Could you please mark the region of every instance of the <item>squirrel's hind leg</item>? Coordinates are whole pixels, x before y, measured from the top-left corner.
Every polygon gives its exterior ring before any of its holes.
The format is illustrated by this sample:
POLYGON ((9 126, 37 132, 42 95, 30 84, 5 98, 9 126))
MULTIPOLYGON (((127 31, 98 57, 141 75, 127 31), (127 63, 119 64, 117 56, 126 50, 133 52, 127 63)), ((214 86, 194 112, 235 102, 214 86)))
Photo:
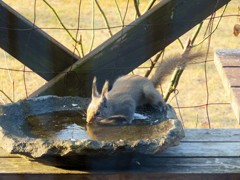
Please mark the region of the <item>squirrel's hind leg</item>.
POLYGON ((161 94, 157 91, 153 85, 145 86, 143 89, 144 95, 147 101, 147 103, 154 107, 155 107, 161 110, 161 111, 165 111, 167 107, 167 106, 161 94))

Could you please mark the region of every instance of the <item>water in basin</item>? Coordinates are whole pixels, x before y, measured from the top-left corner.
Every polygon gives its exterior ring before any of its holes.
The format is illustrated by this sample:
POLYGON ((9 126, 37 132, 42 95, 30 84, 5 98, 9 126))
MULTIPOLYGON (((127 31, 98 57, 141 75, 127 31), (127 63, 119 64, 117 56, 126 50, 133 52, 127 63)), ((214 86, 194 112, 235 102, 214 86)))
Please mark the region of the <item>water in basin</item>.
MULTIPOLYGON (((117 125, 109 126, 109 124, 105 125, 100 125, 94 124, 86 125, 85 115, 84 111, 60 111, 58 112, 53 112, 37 115, 28 116, 26 122, 23 126, 25 133, 32 137, 37 138, 51 138, 63 140, 69 140, 73 141, 90 139, 94 140, 105 141, 110 141, 129 140, 133 141, 141 139, 153 139, 158 138, 162 135, 164 135, 165 131, 171 128, 169 123, 161 123, 164 119, 163 117, 156 119, 152 122, 148 119, 140 120, 135 120, 132 125, 117 125)), ((105 121, 109 122, 108 120, 105 121)))

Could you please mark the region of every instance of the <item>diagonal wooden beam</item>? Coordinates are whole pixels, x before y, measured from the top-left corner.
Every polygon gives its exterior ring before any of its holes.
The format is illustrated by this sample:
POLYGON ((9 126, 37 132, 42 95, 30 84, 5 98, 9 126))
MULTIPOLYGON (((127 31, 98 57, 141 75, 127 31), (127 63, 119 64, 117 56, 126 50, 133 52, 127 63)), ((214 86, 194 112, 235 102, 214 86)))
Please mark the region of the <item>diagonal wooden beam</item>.
POLYGON ((37 27, 2 1, 0 1, 0 47, 10 54, 18 60, 27 66, 42 77, 47 80, 51 79, 58 74, 78 60, 78 57, 73 55, 73 53, 59 43, 46 33, 37 27))

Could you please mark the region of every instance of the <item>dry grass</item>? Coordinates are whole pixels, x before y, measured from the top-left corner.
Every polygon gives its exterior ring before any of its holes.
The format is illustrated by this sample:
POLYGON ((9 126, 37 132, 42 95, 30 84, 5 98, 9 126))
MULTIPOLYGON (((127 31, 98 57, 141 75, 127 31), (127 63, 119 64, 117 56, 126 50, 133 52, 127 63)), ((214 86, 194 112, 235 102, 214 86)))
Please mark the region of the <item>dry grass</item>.
MULTIPOLYGON (((43 1, 36 1, 35 16, 34 15, 34 0, 3 0, 30 20, 36 22, 34 23, 48 33, 72 51, 74 48, 74 42, 66 32, 65 30, 60 30, 55 28, 62 28, 56 17, 43 1)), ((178 104, 176 102, 176 98, 171 98, 170 104, 176 107, 191 107, 206 104, 207 100, 205 72, 205 64, 196 64, 188 66, 184 73, 178 87, 179 92, 177 96, 178 104)), ((31 72, 26 73, 13 71, 0 70, 0 90, 4 91, 9 97, 15 101, 22 99, 45 83, 42 78, 31 72), (27 93, 25 89, 24 79, 25 74, 27 93)), ((207 60, 213 60, 213 53, 215 49, 227 49, 240 47, 240 38, 233 36, 233 25, 240 22, 236 16, 223 18, 218 28, 211 38, 211 42, 209 46, 210 52, 207 60)), ((57 12, 62 21, 67 28, 75 29, 77 27, 79 7, 79 1, 73 0, 47 0, 57 12)), ((235 128, 239 127, 238 123, 232 111, 230 104, 222 105, 209 105, 208 108, 212 128, 235 128)), ((209 103, 230 103, 230 99, 225 92, 220 78, 213 62, 206 63, 209 95, 209 103)), ((181 108, 181 113, 177 115, 183 119, 185 127, 209 128, 205 106, 196 108, 181 108)), ((82 35, 82 39, 85 54, 87 54, 91 48, 92 37, 94 37, 93 49, 110 37, 107 29, 100 30, 81 30, 78 35, 78 39, 82 35)), ((108 19, 111 26, 121 26, 121 21, 116 7, 114 1, 105 1, 101 0, 100 3, 108 19)), ((92 29, 92 1, 82 1, 80 21, 80 28, 92 29)), ((24 66, 9 55, 2 51, 0 55, 1 60, 0 67, 5 68, 9 68, 19 70, 24 70, 24 66)), ((94 28, 106 27, 103 18, 95 5, 94 28)), ((232 0, 227 9, 225 15, 239 14, 238 10, 239 2, 236 0, 232 0)), ((127 12, 124 25, 129 23, 135 18, 135 11, 131 0, 127 12)), ((166 48, 166 56, 173 53, 182 51, 177 41, 166 48)), ((122 16, 126 11, 127 0, 118 1, 122 16)), ((202 40, 209 20, 206 20, 200 34, 197 39, 197 43, 202 40)), ((193 33, 193 29, 180 38, 184 42, 193 33)), ((207 49, 209 39, 202 44, 198 48, 203 51, 207 49)), ((9 103, 10 101, 2 94, 0 94, 1 103, 9 103)), ((142 11, 146 6, 148 1, 143 0, 140 5, 142 11)), ((121 29, 120 27, 112 29, 114 34, 121 29)), ((162 85, 164 91, 168 84, 169 80, 162 85)), ((72 29, 71 34, 75 37, 76 31, 72 29)), ((218 10, 217 17, 221 12, 223 10, 218 10)), ((215 19, 214 25, 216 25, 218 19, 215 19)), ((142 66, 148 66, 147 63, 142 66)))

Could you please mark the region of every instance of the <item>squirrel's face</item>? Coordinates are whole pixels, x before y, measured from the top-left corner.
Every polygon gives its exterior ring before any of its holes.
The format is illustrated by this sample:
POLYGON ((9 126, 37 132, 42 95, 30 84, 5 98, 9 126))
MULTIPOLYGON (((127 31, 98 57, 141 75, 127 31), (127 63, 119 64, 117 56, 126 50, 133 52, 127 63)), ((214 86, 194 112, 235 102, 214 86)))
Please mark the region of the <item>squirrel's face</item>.
POLYGON ((109 117, 111 108, 109 106, 108 99, 107 101, 108 87, 108 82, 106 81, 102 89, 102 91, 101 96, 98 92, 96 86, 96 76, 93 81, 92 88, 92 100, 88 107, 87 112, 87 120, 86 118, 87 123, 90 123, 96 120, 104 119, 109 117))
POLYGON ((87 112, 87 123, 91 123, 91 122, 103 119, 108 118, 110 114, 107 98, 105 97, 100 96, 98 97, 93 98, 91 102, 88 107, 87 112))

